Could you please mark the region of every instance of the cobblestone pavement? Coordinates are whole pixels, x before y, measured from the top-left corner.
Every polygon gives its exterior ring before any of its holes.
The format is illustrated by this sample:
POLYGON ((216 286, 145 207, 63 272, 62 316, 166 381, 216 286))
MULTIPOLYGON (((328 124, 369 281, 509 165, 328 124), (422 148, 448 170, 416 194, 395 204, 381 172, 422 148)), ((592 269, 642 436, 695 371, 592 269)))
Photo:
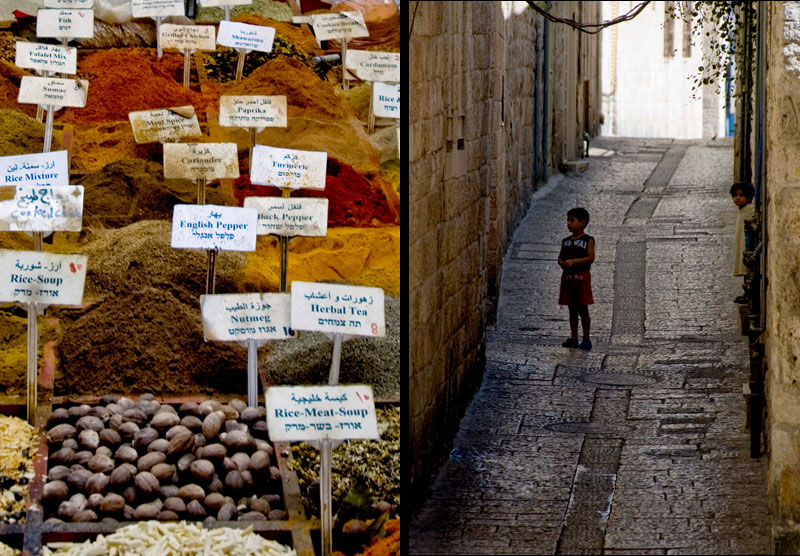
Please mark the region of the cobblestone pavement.
POLYGON ((487 333, 487 365, 482 385, 462 421, 449 461, 442 467, 429 499, 410 524, 410 552, 414 554, 771 554, 764 461, 750 459, 742 385, 748 381, 747 341, 739 332, 738 310, 732 299, 742 293, 741 279, 731 276, 735 208, 728 193, 732 177, 732 141, 692 141, 597 138, 589 168, 584 174, 563 177, 554 189, 536 201, 516 233, 505 259, 496 328, 487 333), (590 309, 594 349, 588 353, 559 346, 569 333, 567 309, 557 304, 560 270, 555 261, 561 238, 567 236, 566 210, 583 205, 592 215, 587 231, 596 238, 596 261, 591 268, 595 303, 590 309))

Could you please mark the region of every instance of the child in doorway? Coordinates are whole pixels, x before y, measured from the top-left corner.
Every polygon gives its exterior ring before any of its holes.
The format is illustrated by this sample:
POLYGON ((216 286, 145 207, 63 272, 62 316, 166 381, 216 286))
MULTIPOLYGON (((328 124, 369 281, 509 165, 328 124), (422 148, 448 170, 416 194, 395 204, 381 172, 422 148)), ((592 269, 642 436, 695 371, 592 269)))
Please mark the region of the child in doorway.
MULTIPOLYGON (((744 263, 743 256, 745 248, 745 220, 751 219, 754 215, 754 208, 752 201, 754 194, 754 189, 749 183, 741 182, 733 184, 730 189, 730 193, 734 203, 738 208, 738 212, 734 240, 734 257, 733 276, 747 276, 747 268, 744 263)), ((748 304, 747 296, 741 295, 735 298, 734 302, 738 304, 748 304)))
POLYGON ((568 305, 571 333, 571 337, 562 343, 563 347, 574 348, 578 347, 584 350, 590 350, 592 346, 590 338, 590 319, 587 305, 593 304, 590 268, 595 258, 595 243, 594 238, 583 231, 589 222, 589 212, 583 208, 573 208, 567 212, 567 226, 572 235, 562 240, 558 261, 559 266, 563 269, 559 298, 559 305, 568 305), (579 315, 581 320, 583 336, 582 342, 578 343, 578 319, 579 315))

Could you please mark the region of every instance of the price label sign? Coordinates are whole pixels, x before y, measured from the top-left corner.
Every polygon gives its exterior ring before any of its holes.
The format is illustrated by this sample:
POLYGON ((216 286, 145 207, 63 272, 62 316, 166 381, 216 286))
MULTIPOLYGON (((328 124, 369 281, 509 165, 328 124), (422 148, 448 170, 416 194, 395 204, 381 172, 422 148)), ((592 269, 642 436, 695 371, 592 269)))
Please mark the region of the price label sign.
POLYGON ((37 43, 18 41, 16 47, 15 65, 22 68, 70 74, 76 74, 77 58, 77 48, 37 43))
POLYGON ((7 186, 11 185, 18 186, 26 185, 31 186, 49 186, 68 185, 69 181, 68 168, 68 151, 63 150, 44 153, 38 153, 0 157, 0 185, 7 186))
POLYGON ((163 48, 174 48, 180 50, 215 50, 216 48, 214 25, 182 25, 164 24, 159 26, 159 32, 161 44, 163 48))
POLYGON ((272 441, 302 441, 332 439, 379 439, 372 387, 365 385, 327 385, 325 386, 273 386, 266 390, 267 423, 269 436, 272 441))
POLYGON ((131 0, 132 15, 134 18, 145 17, 163 17, 176 15, 179 16, 185 16, 185 11, 184 0, 131 0))
POLYGON ((85 38, 92 37, 94 33, 94 10, 70 9, 39 9, 37 13, 36 31, 37 37, 64 38, 85 38))
POLYGON ((313 28, 315 36, 318 41, 333 39, 346 39, 369 36, 369 32, 364 21, 363 16, 360 12, 356 11, 348 12, 320 14, 315 14, 311 16, 311 24, 313 28))
POLYGON ((292 317, 292 329, 380 337, 385 336, 384 297, 383 289, 378 288, 311 282, 294 281, 291 285, 292 317))
POLYGON ((222 45, 238 49, 243 49, 247 51, 254 50, 264 52, 271 52, 275 33, 274 28, 257 25, 253 25, 222 20, 219 24, 219 30, 217 42, 222 45))
POLYGON ((32 251, 0 250, 0 302, 13 302, 72 305, 81 304, 88 258, 86 255, 69 255, 32 251))
POLYGON ((261 185, 271 185, 283 188, 289 188, 324 189, 327 160, 327 153, 316 151, 304 151, 271 147, 256 144, 253 149, 253 160, 251 172, 251 183, 261 185))
POLYGON ((44 8, 69 8, 90 9, 94 7, 94 0, 44 0, 44 8))
POLYGON ((238 153, 236 143, 165 143, 163 147, 164 155, 164 173, 166 179, 201 179, 234 178, 239 177, 239 168, 238 153))
POLYGON ((346 69, 350 70, 357 75, 360 80, 367 81, 400 82, 400 53, 390 52, 364 51, 347 49, 346 57, 346 69))
POLYGON ((14 200, 0 202, 0 229, 7 231, 24 231, 28 232, 63 231, 77 232, 81 231, 84 188, 77 185, 44 187, 24 185, 16 187, 14 200))
POLYGON ((257 211, 253 209, 212 205, 174 205, 171 241, 172 248, 212 249, 238 251, 254 251, 256 246, 257 228, 257 211))
POLYGON ((167 142, 175 142, 185 137, 196 137, 202 134, 193 106, 189 105, 179 107, 130 112, 129 117, 136 143, 167 142))
POLYGON ((285 236, 325 236, 327 232, 328 199, 306 198, 261 197, 252 196, 244 198, 244 206, 258 210, 258 235, 271 234, 285 236))
POLYGON ((270 127, 287 127, 287 104, 285 96, 243 95, 221 95, 220 100, 219 122, 221 126, 232 127, 253 127, 257 128, 270 127))
POLYGON ((400 117, 400 84, 389 84, 378 82, 373 82, 373 105, 375 116, 379 117, 396 118, 400 117))
POLYGON ((18 97, 18 103, 25 103, 77 107, 85 107, 89 81, 85 80, 62 79, 47 77, 22 76, 18 97))
POLYGON ((281 340, 292 337, 290 325, 290 295, 286 293, 250 293, 246 294, 221 294, 200 296, 204 335, 206 341, 281 340))

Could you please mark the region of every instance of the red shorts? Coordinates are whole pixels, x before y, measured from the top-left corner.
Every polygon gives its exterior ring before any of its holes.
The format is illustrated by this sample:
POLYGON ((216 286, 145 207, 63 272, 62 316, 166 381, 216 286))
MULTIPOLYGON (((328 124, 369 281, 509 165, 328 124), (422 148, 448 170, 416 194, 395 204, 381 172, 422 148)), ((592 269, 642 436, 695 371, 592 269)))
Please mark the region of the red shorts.
POLYGON ((593 298, 591 286, 591 275, 589 271, 581 272, 564 272, 562 276, 559 297, 559 305, 586 305, 593 304, 593 298))

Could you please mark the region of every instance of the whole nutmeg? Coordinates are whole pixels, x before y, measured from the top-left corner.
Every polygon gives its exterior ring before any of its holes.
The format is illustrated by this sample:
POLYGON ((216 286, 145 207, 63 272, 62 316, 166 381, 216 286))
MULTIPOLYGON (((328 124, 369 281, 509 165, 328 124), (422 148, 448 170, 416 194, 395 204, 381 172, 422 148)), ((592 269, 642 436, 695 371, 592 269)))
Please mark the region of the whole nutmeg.
POLYGON ((119 432, 114 430, 106 428, 99 432, 99 440, 101 444, 107 446, 114 447, 118 446, 122 442, 119 432))
POLYGON ((179 415, 200 415, 199 409, 199 405, 195 402, 188 402, 181 404, 178 410, 179 415))
POLYGON ((155 400, 155 395, 151 392, 148 392, 144 393, 139 396, 137 401, 151 401, 155 400))
POLYGON ((46 426, 48 429, 53 427, 61 423, 65 423, 69 421, 70 417, 67 408, 59 408, 52 411, 52 412, 48 417, 46 422, 46 426))
POLYGON ((86 492, 92 494, 96 493, 103 494, 109 482, 109 477, 103 473, 95 473, 89 477, 85 484, 85 488, 86 492))
POLYGON ((108 411, 112 418, 113 418, 114 415, 120 415, 120 417, 124 410, 118 403, 111 403, 106 406, 106 410, 108 411))
POLYGON ((123 422, 132 422, 140 426, 144 425, 147 421, 147 415, 140 409, 136 408, 132 408, 124 411, 122 415, 123 417, 123 422))
POLYGON ((346 522, 342 528, 342 532, 348 534, 361 534, 366 532, 367 528, 366 524, 362 521, 357 519, 353 519, 346 522))
POLYGON ((117 449, 114 455, 115 458, 120 461, 130 463, 136 462, 138 459, 138 452, 133 447, 128 444, 124 444, 117 449))
POLYGON ((89 496, 87 503, 87 507, 91 509, 99 509, 103 499, 103 495, 99 493, 94 493, 89 496))
POLYGON ((190 470, 193 475, 202 481, 209 481, 214 475, 214 464, 208 460, 202 459, 195 459, 190 465, 190 470))
POLYGON ((134 519, 140 519, 144 520, 149 519, 155 519, 159 512, 158 508, 154 505, 150 503, 146 503, 140 505, 135 508, 133 515, 134 519))
POLYGON ((209 508, 213 509, 218 510, 225 504, 226 500, 224 496, 220 493, 216 492, 212 492, 205 497, 204 504, 209 508))
POLYGON ((82 417, 77 421, 76 426, 77 431, 88 430, 92 430, 96 432, 103 430, 104 426, 103 421, 99 418, 95 416, 91 415, 87 415, 82 417))
POLYGON ((207 415, 215 411, 219 411, 223 405, 221 403, 215 400, 206 400, 199 404, 198 409, 202 415, 207 415))
POLYGON ((187 415, 182 418, 179 423, 183 426, 195 433, 201 431, 202 427, 202 421, 197 417, 193 415, 187 415))
POLYGON ((116 403, 117 397, 113 395, 105 395, 100 398, 99 402, 102 406, 106 406, 112 403, 116 403))
POLYGON ((189 429, 180 424, 172 427, 165 432, 165 438, 170 441, 174 436, 180 433, 192 433, 189 429))
POLYGON ((63 500, 67 497, 69 490, 68 484, 61 480, 48 481, 44 486, 42 496, 44 500, 63 500))
POLYGON ((251 435, 248 432, 240 430, 236 430, 229 433, 224 433, 220 437, 220 439, 227 448, 237 451, 243 451, 249 449, 255 448, 255 442, 251 435))
POLYGON ((152 419, 160 407, 161 404, 159 402, 152 400, 138 400, 137 403, 137 408, 141 410, 145 414, 148 419, 152 419))
POLYGON ((164 463, 160 463, 153 466, 150 471, 159 481, 163 482, 171 479, 175 471, 175 466, 170 464, 164 463))
POLYGON ((67 476, 66 483, 71 487, 78 490, 83 490, 89 478, 93 474, 87 470, 77 470, 73 471, 67 476))
POLYGON ((191 500, 186 507, 188 513, 193 517, 199 519, 203 519, 206 515, 206 511, 202 504, 197 500, 191 500))
POLYGON ((244 482, 245 487, 251 488, 255 486, 255 481, 250 471, 244 469, 241 473, 242 478, 244 482))
POLYGON ((225 485, 229 488, 234 491, 240 491, 244 486, 244 482, 240 472, 235 470, 229 471, 225 477, 225 485))
POLYGON ((72 522, 93 522, 97 520, 97 514, 93 510, 89 509, 85 509, 75 513, 72 518, 72 522))
POLYGON ((135 407, 135 402, 129 398, 127 397, 122 397, 118 399, 116 403, 120 405, 123 409, 123 410, 127 410, 132 408, 135 407))
POLYGON ((197 457, 192 453, 187 453, 180 457, 177 463, 177 471, 183 473, 190 469, 191 464, 197 457))
POLYGON ((202 487, 196 484, 188 484, 181 487, 180 488, 177 495, 185 500, 195 500, 204 499, 206 495, 202 487))
POLYGON ((69 438, 63 441, 61 447, 62 448, 70 448, 76 451, 80 448, 79 447, 76 439, 73 437, 74 438, 69 438))
MULTIPOLYGON (((274 453, 274 449, 267 441, 260 439, 256 439, 256 449, 262 451, 266 452, 271 458, 274 453)), ((288 453, 282 457, 288 457, 288 453)))
POLYGON ((151 442, 147 447, 147 452, 152 452, 156 451, 165 453, 168 449, 169 445, 169 441, 163 438, 159 438, 151 442))
POLYGON ((139 458, 137 465, 137 469, 140 471, 148 471, 157 464, 161 464, 166 462, 167 458, 166 454, 162 452, 150 452, 139 458))
POLYGON ((139 429, 139 425, 132 421, 122 422, 117 431, 123 439, 131 439, 139 429))
POLYGON ((268 427, 266 421, 258 420, 253 423, 251 427, 251 433, 256 436, 260 438, 264 439, 268 438, 268 427))
POLYGON ((236 452, 231 458, 236 465, 237 469, 241 472, 249 469, 250 461, 250 456, 243 452, 236 452))
POLYGON ((205 437, 211 440, 216 439, 220 433, 223 424, 225 420, 225 414, 220 411, 213 411, 204 418, 202 426, 202 432, 205 437))
POLYGON ((158 433, 154 428, 149 427, 142 428, 134 434, 133 441, 132 443, 134 448, 146 446, 158 438, 158 433))
POLYGON ((235 409, 240 413, 246 409, 247 405, 243 400, 239 399, 233 399, 228 403, 235 409))
POLYGON ((220 478, 215 474, 211 482, 209 483, 208 488, 209 492, 221 492, 224 490, 224 486, 220 478))
POLYGON ((254 421, 259 418, 259 412, 258 408, 253 407, 249 407, 240 413, 240 418, 242 422, 249 423, 254 421))
POLYGON ((95 455, 101 455, 106 456, 110 458, 113 457, 113 453, 110 447, 106 446, 100 446, 96 449, 95 455))
POLYGON ((239 519, 241 521, 252 521, 267 520, 267 518, 264 514, 257 511, 251 511, 242 515, 239 519))
POLYGON ((72 463, 80 464, 82 466, 86 466, 89 460, 93 455, 92 451, 88 450, 83 450, 76 452, 72 463))
POLYGON ((378 502, 373 505, 373 509, 377 512, 381 514, 392 511, 392 506, 388 501, 383 500, 378 502))
POLYGON ((129 463, 123 463, 112 472, 110 476, 110 483, 115 486, 122 486, 126 485, 132 481, 137 472, 136 467, 129 463))
POLYGON ((230 405, 226 404, 221 406, 220 410, 224 415, 226 419, 231 420, 235 420, 239 418, 239 412, 235 408, 230 405))
POLYGON ((232 521, 237 515, 237 510, 235 505, 231 503, 225 503, 219 510, 217 514, 217 521, 232 521))
POLYGON ((104 496, 102 501, 100 505, 101 510, 105 512, 115 512, 123 510, 125 506, 125 502, 124 498, 120 495, 116 493, 109 493, 104 496))
POLYGON ((50 443, 58 443, 75 436, 77 429, 68 423, 62 423, 56 425, 47 432, 47 438, 50 443))
POLYGON ((56 481, 65 479, 68 475, 70 471, 68 467, 61 465, 57 465, 50 469, 48 473, 48 480, 52 481, 56 481))
POLYGON ((158 430, 166 430, 181 423, 181 419, 175 414, 168 412, 159 412, 154 415, 150 423, 151 427, 158 430))
POLYGON ((160 484, 158 480, 152 473, 145 471, 138 473, 135 477, 135 484, 137 489, 144 494, 150 494, 158 491, 160 487, 160 484))
POLYGON ((179 490, 178 486, 174 484, 165 484, 159 489, 159 493, 161 497, 165 498, 176 497, 179 490))
POLYGON ((59 505, 57 512, 59 516, 63 518, 70 519, 76 514, 78 510, 71 502, 67 501, 62 501, 59 505))
POLYGON ((287 518, 288 514, 285 510, 273 509, 268 513, 268 519, 272 521, 278 521, 283 520, 287 518))
POLYGON ((238 466, 236 464, 231 458, 227 457, 223 459, 222 465, 225 471, 227 472, 231 471, 238 470, 238 466))
POLYGON ((167 510, 162 510, 157 514, 156 519, 159 521, 177 521, 179 518, 178 514, 173 511, 167 510))
POLYGON ((268 454, 263 451, 259 450, 255 452, 250 456, 249 463, 249 469, 254 472, 261 471, 269 466, 270 462, 270 458, 268 454))
POLYGON ((96 473, 109 473, 115 468, 114 460, 108 456, 102 455, 93 455, 87 463, 88 469, 96 473))
POLYGON ((135 512, 134 508, 130 505, 126 504, 123 509, 122 511, 123 515, 123 519, 126 521, 130 521, 134 519, 135 512))
POLYGON ((167 404, 161 404, 159 408, 156 413, 167 412, 177 415, 178 414, 176 409, 172 406, 167 404))
POLYGON ((187 431, 181 431, 171 438, 167 453, 168 456, 179 454, 189 451, 194 447, 194 436, 190 431, 186 430, 187 431))
POLYGON ((178 513, 182 513, 186 511, 186 503, 181 498, 172 496, 165 499, 163 506, 166 510, 172 511, 178 513))
POLYGON ((254 498, 251 503, 251 510, 259 512, 265 515, 269 513, 271 509, 269 502, 263 498, 254 498))
POLYGON ((194 445, 195 449, 203 447, 206 445, 207 441, 206 437, 202 434, 198 433, 194 435, 194 445))
POLYGON ((231 432, 235 430, 245 430, 245 431, 249 430, 247 425, 243 423, 240 423, 236 421, 226 421, 224 428, 226 433, 231 432))
POLYGON ((125 500, 127 504, 135 506, 137 499, 137 492, 136 487, 132 485, 127 487, 123 490, 122 495, 125 500))
POLYGON ((270 469, 270 478, 274 481, 280 481, 281 479, 281 475, 280 471, 277 467, 271 466, 270 469))
POLYGON ((88 414, 92 407, 86 404, 82 404, 82 405, 70 407, 68 410, 70 417, 77 419, 84 416, 88 414))
POLYGON ((214 460, 220 460, 226 457, 227 453, 227 449, 224 445, 217 443, 209 444, 202 448, 198 450, 198 456, 205 459, 214 460))
POLYGON ((116 431, 120 428, 123 423, 121 414, 113 414, 109 420, 108 424, 108 428, 116 431))
POLYGON ((111 414, 107 408, 103 406, 93 406, 89 414, 91 416, 99 418, 104 425, 111 418, 111 414))

